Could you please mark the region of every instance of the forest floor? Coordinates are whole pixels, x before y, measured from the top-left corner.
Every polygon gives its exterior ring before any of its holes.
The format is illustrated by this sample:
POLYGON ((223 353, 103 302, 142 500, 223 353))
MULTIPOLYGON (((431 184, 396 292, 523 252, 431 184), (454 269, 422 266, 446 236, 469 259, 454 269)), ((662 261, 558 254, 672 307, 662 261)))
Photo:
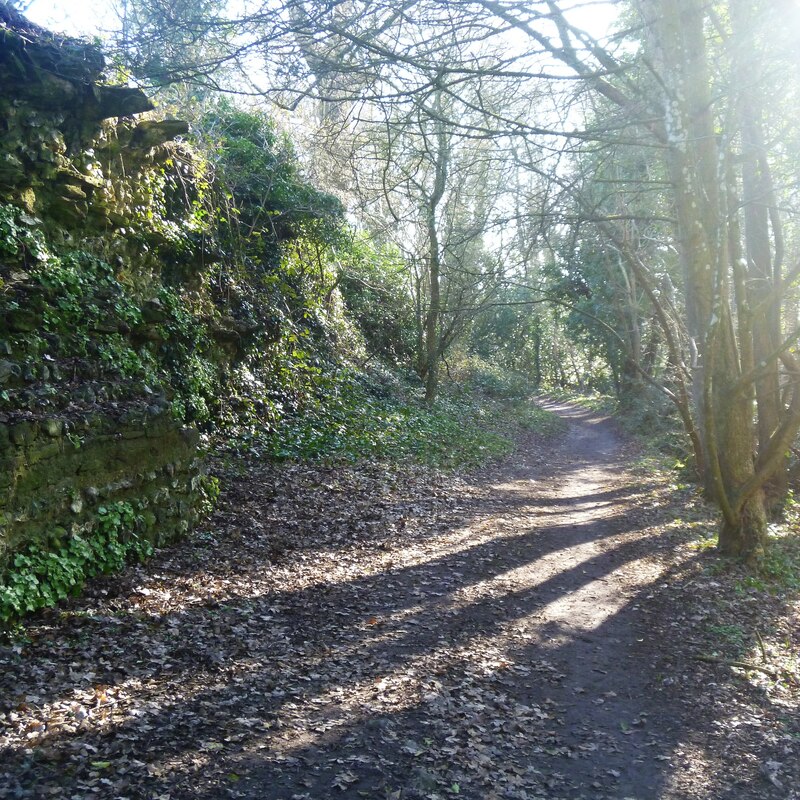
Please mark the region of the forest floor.
POLYGON ((113 798, 393 799, 610 798, 621 800, 800 798, 800 719, 796 676, 800 612, 791 595, 771 594, 693 543, 709 514, 690 489, 675 486, 671 476, 643 466, 636 448, 607 419, 569 405, 546 402, 568 422, 565 434, 545 442, 531 435, 511 458, 465 477, 446 477, 418 468, 368 464, 340 468, 231 462, 221 467, 225 489, 220 508, 205 528, 143 566, 92 584, 84 597, 32 620, 25 640, 0 648, 0 797, 113 798), (731 666, 730 661, 754 662, 757 670, 731 666))

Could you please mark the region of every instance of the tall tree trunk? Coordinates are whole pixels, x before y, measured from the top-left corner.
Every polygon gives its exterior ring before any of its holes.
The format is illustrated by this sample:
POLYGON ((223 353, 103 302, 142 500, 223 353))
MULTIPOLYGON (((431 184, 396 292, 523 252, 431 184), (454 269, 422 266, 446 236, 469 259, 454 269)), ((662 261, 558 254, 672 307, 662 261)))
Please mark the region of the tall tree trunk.
MULTIPOLYGON (((620 385, 618 394, 623 398, 635 398, 641 395, 644 385, 642 375, 642 342, 637 295, 636 277, 633 273, 629 273, 623 259, 618 257, 618 266, 623 279, 624 290, 620 292, 621 307, 618 312, 624 322, 624 329, 622 334, 626 344, 626 351, 623 356, 620 372, 620 385)), ((635 237, 626 235, 626 244, 635 249, 637 245, 635 237)))
MULTIPOLYGON (((742 152, 742 194, 747 272, 748 309, 763 307, 763 313, 751 314, 753 356, 754 364, 760 365, 755 387, 758 415, 757 427, 759 450, 763 451, 778 428, 784 411, 781 398, 779 362, 775 356, 781 339, 780 303, 774 290, 780 281, 780 252, 776 253, 774 265, 770 231, 770 205, 775 195, 765 153, 760 89, 761 81, 756 62, 757 49, 753 36, 755 22, 751 0, 733 0, 730 5, 733 30, 732 44, 738 95, 738 115, 740 123, 742 152), (768 300, 771 296, 777 297, 773 303, 768 300)), ((774 514, 781 510, 788 491, 788 459, 784 458, 765 485, 768 508, 774 514)), ((773 231, 779 241, 780 230, 773 231)), ((773 219, 773 227, 778 228, 777 220, 773 219)))
POLYGON ((415 348, 416 370, 419 377, 424 381, 427 369, 427 363, 425 343, 425 327, 426 315, 423 307, 425 292, 423 286, 422 275, 416 274, 414 281, 415 332, 415 348))
MULTIPOLYGON (((438 208, 444 196, 447 184, 449 163, 449 141, 444 122, 439 115, 434 121, 435 148, 433 152, 434 164, 434 177, 432 190, 427 200, 425 211, 428 240, 428 259, 429 303, 425 321, 426 354, 425 399, 427 403, 433 403, 438 393, 439 367, 441 352, 440 342, 441 316, 441 254, 438 227, 438 208)), ((442 98, 441 93, 437 93, 434 105, 436 112, 441 115, 442 98)))
POLYGON ((438 233, 436 228, 435 205, 428 207, 428 226, 429 248, 428 266, 429 274, 429 301, 425 324, 426 366, 425 379, 425 400, 429 403, 434 403, 438 390, 439 342, 439 326, 441 297, 440 292, 440 271, 441 267, 439 249, 438 233))
POLYGON ((537 390, 541 388, 542 380, 541 347, 542 347, 541 322, 538 316, 534 322, 533 343, 533 363, 534 385, 537 390))
POLYGON ((706 465, 705 483, 724 514, 719 543, 721 551, 747 559, 759 555, 766 538, 766 518, 762 491, 751 492, 745 501, 739 502, 740 488, 753 482, 755 471, 752 449, 755 434, 750 386, 740 384, 742 368, 732 319, 727 221, 721 169, 725 157, 716 133, 706 51, 704 22, 705 4, 702 0, 656 0, 647 4, 652 12, 666 93, 666 127, 669 168, 673 186, 684 269, 688 330, 698 354, 694 390, 706 465))

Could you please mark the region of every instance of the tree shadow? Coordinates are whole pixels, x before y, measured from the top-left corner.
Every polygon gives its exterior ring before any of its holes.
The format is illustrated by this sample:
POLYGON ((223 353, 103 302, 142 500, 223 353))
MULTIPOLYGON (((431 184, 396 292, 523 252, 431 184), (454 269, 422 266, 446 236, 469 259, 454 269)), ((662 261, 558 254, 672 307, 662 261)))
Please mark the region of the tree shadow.
MULTIPOLYGON (((100 640, 90 652, 97 661, 91 681, 137 691, 136 716, 36 736, 36 749, 5 747, 0 772, 11 796, 223 798, 381 798, 448 797, 657 798, 671 793, 683 742, 705 739, 704 720, 673 713, 663 693, 664 660, 644 612, 659 584, 677 576, 666 572, 597 614, 598 624, 589 627, 560 605, 580 594, 591 605, 593 586, 613 585, 618 568, 640 562, 654 546, 639 520, 625 509, 573 523, 539 526, 535 519, 570 506, 585 514, 637 500, 652 487, 600 487, 569 498, 523 498, 524 492, 491 489, 506 515, 531 513, 531 526, 519 533, 463 533, 463 546, 453 552, 422 552, 417 563, 396 566, 388 562, 372 573, 330 574, 326 581, 277 590, 262 580, 256 590, 151 616, 122 610, 115 618, 76 618, 86 642, 100 640), (585 548, 580 558, 565 566, 574 548, 585 548), (106 635, 109 625, 120 625, 125 635, 106 635), (535 582, 523 574, 534 567, 542 576, 535 582)), ((254 576, 266 568, 257 547, 250 565, 220 558, 219 573, 235 569, 254 576)), ((316 553, 310 548, 289 552, 284 577, 316 553)), ((477 500, 461 518, 468 530, 486 516, 477 500)), ((33 677, 55 668, 43 652, 36 663, 24 665, 33 677)), ((45 704, 67 698, 54 686, 34 702, 45 704)), ((414 538, 410 545, 428 546, 442 533, 434 530, 414 538)), ((711 783, 703 788, 708 798, 725 798, 725 787, 711 783)), ((79 669, 88 667, 79 642, 71 652, 79 669)))
MULTIPOLYGON (((457 739, 467 737, 457 703, 430 729, 424 707, 418 702, 398 713, 363 713, 334 733, 275 749, 273 735, 260 726, 256 734, 236 721, 256 718, 271 724, 299 706, 318 706, 323 726, 337 717, 337 701, 330 697, 333 674, 337 688, 358 694, 388 673, 411 669, 432 650, 481 653, 497 636, 497 630, 528 618, 642 555, 642 543, 635 540, 601 552, 528 588, 454 602, 453 595, 511 570, 524 568, 567 546, 603 539, 632 529, 616 516, 582 525, 533 530, 504 543, 499 557, 496 543, 485 543, 435 561, 330 586, 323 602, 318 589, 229 601, 219 607, 215 624, 232 632, 215 641, 227 648, 217 667, 205 663, 204 643, 184 667, 201 667, 183 677, 170 673, 169 680, 183 684, 181 695, 136 719, 127 719, 96 733, 81 733, 76 740, 106 760, 129 756, 144 764, 182 762, 180 767, 152 780, 152 786, 171 791, 173 797, 256 797, 329 796, 341 773, 336 795, 351 798, 374 792, 441 790, 441 782, 457 783, 462 796, 483 798, 492 773, 486 762, 474 776, 463 762, 442 770, 402 741, 417 741, 432 730, 441 742, 447 738, 440 725, 456 724, 457 739), (266 616, 273 607, 284 607, 275 629, 262 623, 255 627, 273 643, 271 657, 263 659, 264 651, 247 652, 239 638, 251 620, 266 616), (232 732, 241 755, 215 753, 214 779, 208 786, 209 744, 232 732), (396 615, 374 625, 368 621, 382 597, 385 611, 396 615), (365 754, 379 747, 392 754, 373 764, 365 754), (276 654, 292 660, 291 670, 276 673, 276 654), (224 789, 218 769, 243 778, 224 789), (270 752, 258 757, 251 752, 268 737, 270 752), (321 660, 327 663, 327 680, 316 680, 321 660), (196 771, 183 765, 187 759, 203 763, 196 771), (445 582, 456 573, 455 587, 445 582), (347 608, 344 621, 336 616, 347 608)), ((587 668, 600 676, 620 672, 629 697, 646 694, 651 678, 633 671, 631 625, 625 618, 647 590, 643 591, 589 634, 569 630, 569 626, 558 622, 528 646, 493 644, 510 664, 540 664, 543 656, 563 677, 554 682, 551 667, 543 668, 545 682, 504 681, 497 689, 520 706, 543 709, 546 730, 522 727, 530 743, 512 735, 514 773, 503 778, 536 788, 556 780, 566 793, 590 791, 599 769, 615 777, 617 787, 646 774, 648 790, 660 787, 664 763, 634 759, 627 743, 636 742, 608 718, 595 723, 608 738, 602 768, 592 759, 592 731, 581 728, 581 710, 594 691, 587 668), (622 658, 619 663, 592 660, 597 642, 616 638, 622 658), (571 701, 578 687, 589 695, 577 703, 571 701)), ((40 739, 44 760, 12 752, 4 753, 10 775, 28 776, 37 792, 55 784, 77 791, 91 776, 91 757, 71 775, 58 772, 57 765, 68 757, 77 737, 58 734, 40 739)), ((204 625, 208 610, 197 609, 190 613, 164 617, 163 628, 188 632, 204 625)), ((432 677, 456 687, 468 664, 462 657, 432 677)), ((663 737, 646 745, 666 758, 677 740, 663 737)), ((502 719, 503 707, 498 705, 496 718, 483 720, 485 728, 502 719)), ((626 712, 631 725, 644 717, 626 712)), ((605 715, 618 713, 609 701, 605 715)), ((643 713, 655 715, 644 700, 643 713)))
MULTIPOLYGON (((276 589, 206 602, 164 613, 146 615, 122 608, 112 616, 74 616, 70 621, 70 634, 74 636, 76 656, 93 638, 102 644, 110 629, 109 644, 119 641, 118 627, 125 631, 124 648, 115 654, 107 647, 100 648, 108 660, 119 662, 93 675, 94 682, 112 686, 127 681, 130 673, 140 680, 167 674, 175 680, 184 672, 206 667, 215 670, 227 658, 248 657, 247 647, 237 638, 236 628, 252 619, 260 620, 265 634, 277 638, 282 626, 289 626, 288 641, 296 641, 306 636, 306 625, 313 629, 317 614, 347 608, 347 618, 359 626, 348 635, 355 647, 373 638, 376 631, 362 622, 388 611, 397 614, 411 608, 413 617, 422 614, 421 601, 427 597, 432 611, 439 609, 453 594, 590 541, 598 542, 636 529, 636 519, 628 515, 617 515, 575 524, 551 525, 544 529, 534 527, 519 534, 493 537, 473 545, 468 542, 463 549, 427 558, 421 563, 396 567, 366 575, 358 575, 297 588, 276 589), (386 582, 393 587, 389 604, 381 599, 386 582), (127 669, 131 666, 144 665, 139 669, 127 669)), ((543 598, 557 596, 571 580, 569 573, 559 573, 535 589, 543 598)), ((381 622, 380 632, 388 637, 413 624, 404 614, 397 619, 381 622)), ((62 699, 55 688, 42 687, 36 692, 40 702, 54 702, 62 699)), ((580 565, 579 581, 597 578, 594 559, 580 565)), ((610 562, 623 563, 634 547, 625 547, 610 557, 610 562)), ((518 593, 510 592, 496 608, 511 610, 518 593)), ((242 573, 264 569, 257 563, 244 566, 242 573)), ((402 646, 405 636, 394 637, 394 648, 402 646)), ((414 634, 411 629, 407 637, 413 644, 414 634)))

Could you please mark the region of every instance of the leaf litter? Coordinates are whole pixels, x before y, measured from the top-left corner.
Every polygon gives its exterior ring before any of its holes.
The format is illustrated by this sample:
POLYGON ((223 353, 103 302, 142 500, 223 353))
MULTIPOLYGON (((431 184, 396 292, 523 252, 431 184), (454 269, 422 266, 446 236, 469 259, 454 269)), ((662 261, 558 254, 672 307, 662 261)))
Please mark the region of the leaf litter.
POLYGON ((234 462, 218 465, 225 493, 213 520, 189 540, 118 576, 93 582, 85 596, 32 620, 25 639, 0 648, 0 797, 109 798, 380 798, 441 800, 445 798, 796 798, 799 781, 797 691, 788 671, 797 655, 797 603, 754 591, 739 594, 736 574, 708 575, 707 563, 688 547, 685 530, 673 525, 675 493, 667 478, 632 472, 630 447, 608 423, 562 405, 571 427, 560 441, 525 440, 511 459, 469 476, 445 476, 423 468, 372 463, 341 467, 234 462), (759 625, 764 651, 786 667, 779 678, 693 659, 701 652, 743 658, 736 631, 759 625))

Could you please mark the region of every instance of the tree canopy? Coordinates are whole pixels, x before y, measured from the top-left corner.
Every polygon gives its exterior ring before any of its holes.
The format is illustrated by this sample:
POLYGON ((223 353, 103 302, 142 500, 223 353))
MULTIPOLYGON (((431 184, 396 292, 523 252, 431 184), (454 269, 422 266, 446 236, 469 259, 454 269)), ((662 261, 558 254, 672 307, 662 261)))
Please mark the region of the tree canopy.
POLYGON ((681 421, 698 477, 722 511, 722 550, 748 558, 761 552, 768 516, 778 511, 787 493, 788 453, 800 424, 800 367, 793 354, 797 333, 797 146, 790 117, 796 95, 797 46, 785 21, 799 17, 793 2, 666 0, 576 4, 553 0, 410 0, 399 5, 375 0, 235 4, 126 0, 118 45, 137 79, 154 86, 190 84, 261 98, 292 113, 309 168, 342 198, 357 226, 398 253, 407 268, 406 294, 414 307, 415 367, 426 382, 429 401, 436 397, 439 365, 453 346, 475 350, 531 371, 537 381, 611 387, 621 396, 660 396, 669 399, 681 421), (594 24, 600 6, 607 12, 605 30, 594 24))

